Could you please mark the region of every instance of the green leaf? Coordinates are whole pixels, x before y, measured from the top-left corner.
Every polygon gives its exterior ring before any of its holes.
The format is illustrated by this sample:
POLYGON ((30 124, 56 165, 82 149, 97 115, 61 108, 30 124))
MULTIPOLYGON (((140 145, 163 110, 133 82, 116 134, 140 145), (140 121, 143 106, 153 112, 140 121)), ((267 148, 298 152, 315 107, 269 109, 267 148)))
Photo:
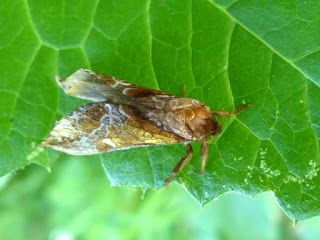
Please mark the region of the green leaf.
MULTIPOLYGON (((222 134, 210 144, 210 152, 206 170, 203 175, 193 174, 201 165, 198 143, 194 143, 194 156, 192 161, 174 180, 180 184, 202 205, 225 192, 232 190, 252 195, 265 191, 273 191, 282 209, 293 219, 297 221, 320 214, 320 180, 318 175, 320 159, 319 145, 320 133, 320 71, 318 65, 320 58, 319 3, 302 0, 267 1, 259 0, 140 1, 77 1, 3 0, 0 9, 0 77, 0 176, 35 162, 48 167, 62 155, 58 152, 37 147, 53 126, 54 122, 85 102, 63 94, 54 81, 54 73, 64 78, 80 68, 88 68, 97 72, 115 76, 137 84, 181 95, 183 84, 187 86, 188 96, 206 103, 213 110, 230 110, 249 102, 253 106, 236 117, 224 120, 222 134)), ((152 188, 161 188, 175 165, 185 154, 184 145, 147 147, 110 153, 101 155, 102 164, 113 185, 137 185, 152 188)), ((97 156, 86 156, 87 161, 94 160, 97 156)))

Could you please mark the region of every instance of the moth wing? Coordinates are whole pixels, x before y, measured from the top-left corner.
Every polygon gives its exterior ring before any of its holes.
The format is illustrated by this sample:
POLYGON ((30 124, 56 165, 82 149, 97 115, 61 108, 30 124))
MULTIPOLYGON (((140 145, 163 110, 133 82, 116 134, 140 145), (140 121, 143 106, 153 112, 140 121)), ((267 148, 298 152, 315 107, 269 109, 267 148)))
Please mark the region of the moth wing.
POLYGON ((197 100, 181 97, 168 93, 140 86, 109 76, 100 74, 84 69, 80 69, 70 76, 64 82, 56 75, 56 80, 59 86, 64 89, 65 93, 73 96, 98 102, 102 102, 102 101, 110 103, 137 106, 145 106, 157 109, 172 110, 199 105, 197 100))
POLYGON ((99 74, 93 72, 85 69, 80 69, 67 78, 66 81, 62 81, 57 75, 56 77, 56 81, 60 87, 64 90, 66 94, 76 97, 90 100, 98 102, 104 101, 112 103, 123 104, 135 104, 135 101, 123 95, 120 91, 115 88, 121 80, 115 79, 115 78, 99 74))
POLYGON ((105 103, 89 103, 78 108, 58 122, 45 141, 41 143, 41 146, 47 146, 60 151, 75 155, 84 155, 95 154, 123 149, 151 145, 160 145, 187 142, 187 140, 177 135, 167 131, 160 127, 153 121, 146 118, 141 111, 134 107, 129 105, 120 105, 105 103))

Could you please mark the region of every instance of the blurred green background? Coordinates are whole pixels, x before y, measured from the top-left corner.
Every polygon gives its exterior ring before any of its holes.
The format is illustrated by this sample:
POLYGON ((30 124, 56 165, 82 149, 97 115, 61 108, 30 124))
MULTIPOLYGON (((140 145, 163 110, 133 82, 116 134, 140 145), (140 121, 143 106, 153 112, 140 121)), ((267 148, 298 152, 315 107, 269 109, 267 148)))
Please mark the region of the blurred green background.
POLYGON ((0 239, 34 239, 66 240, 85 239, 203 239, 264 239, 268 240, 281 239, 320 239, 320 217, 312 218, 298 223, 294 226, 293 222, 282 212, 271 193, 265 193, 258 195, 255 199, 236 193, 229 193, 219 197, 216 201, 212 201, 202 209, 198 205, 183 188, 173 183, 168 189, 148 190, 132 187, 111 187, 98 161, 88 161, 75 157, 58 160, 51 171, 37 165, 30 165, 25 169, 1 178, 0 183, 1 194, 0 205, 0 239))

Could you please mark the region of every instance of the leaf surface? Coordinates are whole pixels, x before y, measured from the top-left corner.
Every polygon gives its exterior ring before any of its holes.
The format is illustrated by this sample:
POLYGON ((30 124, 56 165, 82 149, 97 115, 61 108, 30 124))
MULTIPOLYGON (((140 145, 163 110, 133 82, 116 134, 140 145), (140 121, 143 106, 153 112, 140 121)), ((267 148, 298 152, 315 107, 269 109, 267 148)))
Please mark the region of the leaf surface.
MULTIPOLYGON (((0 94, 0 174, 3 175, 31 163, 37 163, 49 167, 61 154, 52 150, 46 150, 36 147, 53 127, 55 121, 85 102, 65 95, 54 82, 54 73, 64 78, 80 68, 88 68, 97 72, 118 77, 140 85, 182 95, 182 86, 186 84, 188 96, 206 103, 213 110, 231 110, 246 103, 251 103, 252 107, 238 116, 224 121, 222 135, 210 144, 210 152, 205 175, 192 174, 201 168, 199 144, 193 144, 195 154, 192 161, 174 180, 180 184, 202 205, 225 192, 232 190, 252 195, 265 191, 273 191, 280 205, 289 216, 297 221, 319 215, 320 201, 319 167, 320 159, 319 147, 320 131, 320 72, 319 63, 320 31, 320 3, 302 0, 266 1, 259 0, 141 1, 120 2, 106 1, 58 1, 20 0, 14 1, 4 0, 0 7, 1 32, 0 43, 0 94)), ((184 145, 148 147, 116 152, 101 155, 102 164, 108 177, 114 185, 137 185, 152 188, 160 188, 176 164, 185 154, 184 145)), ((96 156, 86 156, 88 162, 96 156)))

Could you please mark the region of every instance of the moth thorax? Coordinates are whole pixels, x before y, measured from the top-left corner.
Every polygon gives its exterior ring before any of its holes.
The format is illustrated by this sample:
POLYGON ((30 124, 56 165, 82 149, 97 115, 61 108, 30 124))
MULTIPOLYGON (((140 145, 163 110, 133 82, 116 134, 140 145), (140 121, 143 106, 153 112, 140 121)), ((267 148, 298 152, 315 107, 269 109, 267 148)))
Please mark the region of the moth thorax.
POLYGON ((210 110, 207 106, 203 105, 200 106, 192 109, 194 113, 190 117, 186 123, 187 123, 189 128, 193 133, 194 140, 198 141, 202 141, 206 139, 207 137, 215 134, 220 133, 221 129, 220 125, 218 123, 210 110))

